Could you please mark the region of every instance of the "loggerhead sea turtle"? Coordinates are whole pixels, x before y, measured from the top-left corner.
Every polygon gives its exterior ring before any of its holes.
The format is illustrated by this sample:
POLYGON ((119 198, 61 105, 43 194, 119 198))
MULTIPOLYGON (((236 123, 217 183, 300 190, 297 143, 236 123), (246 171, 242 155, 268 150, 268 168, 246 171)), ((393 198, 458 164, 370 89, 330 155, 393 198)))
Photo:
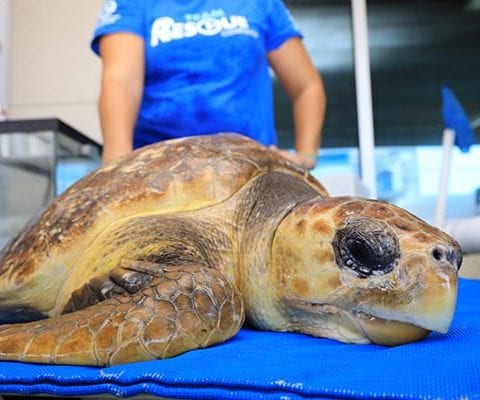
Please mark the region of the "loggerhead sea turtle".
POLYGON ((175 140, 148 146, 91 173, 58 197, 0 253, 0 323, 7 324, 0 327, 0 359, 45 363, 105 365, 168 357, 221 342, 235 335, 246 317, 251 324, 263 330, 292 331, 354 343, 400 344, 421 339, 431 331, 447 332, 456 303, 457 273, 462 258, 458 244, 446 234, 397 207, 382 202, 351 197, 328 197, 326 190, 311 175, 270 150, 240 135, 227 134, 175 140))

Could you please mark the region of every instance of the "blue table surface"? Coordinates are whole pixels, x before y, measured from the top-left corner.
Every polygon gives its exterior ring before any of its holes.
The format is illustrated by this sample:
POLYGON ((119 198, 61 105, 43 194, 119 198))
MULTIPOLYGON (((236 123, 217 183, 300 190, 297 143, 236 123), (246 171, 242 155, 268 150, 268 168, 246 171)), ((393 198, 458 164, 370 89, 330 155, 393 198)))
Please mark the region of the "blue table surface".
POLYGON ((61 366, 49 366, 16 362, 0 362, 0 393, 13 393, 26 395, 45 394, 60 396, 82 396, 108 394, 123 397, 145 394, 174 398, 191 399, 296 399, 308 398, 329 399, 357 399, 364 398, 387 399, 448 399, 469 400, 480 399, 480 281, 460 279, 459 297, 454 321, 448 335, 432 334, 423 341, 391 348, 374 345, 348 345, 325 339, 318 339, 299 334, 263 332, 244 329, 234 338, 222 344, 207 349, 192 351, 172 359, 135 363, 105 368, 61 366))

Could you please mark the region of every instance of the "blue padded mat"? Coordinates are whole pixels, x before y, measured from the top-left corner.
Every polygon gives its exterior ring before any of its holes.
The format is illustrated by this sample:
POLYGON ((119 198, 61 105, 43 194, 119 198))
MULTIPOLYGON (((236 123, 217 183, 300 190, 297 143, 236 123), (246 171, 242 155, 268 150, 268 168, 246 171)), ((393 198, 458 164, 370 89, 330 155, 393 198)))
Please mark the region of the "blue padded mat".
POLYGON ((354 399, 366 398, 385 399, 470 399, 480 399, 480 281, 461 279, 458 304, 452 328, 447 335, 433 334, 421 342, 390 348, 373 345, 348 345, 325 339, 318 339, 298 334, 260 332, 244 329, 233 339, 223 344, 208 349, 193 351, 172 359, 138 363, 106 368, 51 366, 12 362, 0 362, 0 393, 33 394, 46 394, 64 396, 108 394, 125 397, 141 394, 148 394, 166 397, 189 399, 291 399, 312 398, 335 399, 343 398, 354 399))

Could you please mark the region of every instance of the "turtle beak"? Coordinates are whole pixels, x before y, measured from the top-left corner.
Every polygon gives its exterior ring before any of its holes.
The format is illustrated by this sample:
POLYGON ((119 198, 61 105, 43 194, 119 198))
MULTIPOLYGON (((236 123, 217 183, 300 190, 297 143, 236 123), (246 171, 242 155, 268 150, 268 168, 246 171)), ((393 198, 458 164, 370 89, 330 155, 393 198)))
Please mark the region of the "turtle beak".
POLYGON ((371 343, 383 345, 392 346, 420 340, 426 336, 432 331, 442 333, 446 333, 450 327, 454 312, 457 294, 457 285, 445 283, 440 285, 429 285, 421 296, 419 296, 411 306, 400 314, 394 315, 390 317, 388 312, 375 310, 374 313, 384 315, 384 318, 382 318, 361 312, 354 312, 354 318, 363 331, 365 335, 371 343), (404 320, 399 322, 398 318, 404 320))
POLYGON ((426 273, 424 277, 424 282, 423 287, 416 296, 410 308, 411 318, 420 326, 430 330, 442 333, 446 333, 448 330, 454 315, 457 296, 458 281, 457 276, 457 265, 443 258, 438 259, 436 255, 436 250, 432 250, 433 263, 436 268, 434 273, 426 273))
MULTIPOLYGON (((375 297, 375 301, 369 301, 369 306, 360 308, 355 314, 355 319, 364 331, 366 336, 374 343, 389 345, 394 345, 418 340, 425 336, 431 331, 446 333, 450 327, 454 314, 457 296, 457 271, 461 263, 461 252, 454 246, 441 245, 435 245, 424 258, 417 255, 407 259, 404 265, 400 265, 397 282, 392 285, 395 289, 391 294, 389 307, 385 307, 385 295, 375 290, 371 295, 375 297), (407 282, 402 288, 399 282, 407 282)), ((388 294, 388 284, 382 288, 388 294)))
POLYGON ((363 333, 370 343, 388 346, 394 346, 417 341, 422 339, 430 333, 430 330, 422 328, 418 326, 400 322, 382 319, 361 313, 358 313, 354 316, 356 321, 363 331, 363 333))

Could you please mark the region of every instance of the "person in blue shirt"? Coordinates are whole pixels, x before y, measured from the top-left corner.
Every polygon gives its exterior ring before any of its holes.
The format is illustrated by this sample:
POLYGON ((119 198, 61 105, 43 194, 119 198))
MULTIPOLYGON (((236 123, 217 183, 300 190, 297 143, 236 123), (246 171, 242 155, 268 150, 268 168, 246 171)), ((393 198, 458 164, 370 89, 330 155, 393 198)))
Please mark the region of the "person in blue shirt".
POLYGON ((92 48, 102 59, 102 73, 99 110, 104 145, 103 158, 104 164, 137 148, 157 141, 186 136, 231 132, 241 133, 275 149, 289 159, 306 168, 311 168, 315 165, 325 113, 326 99, 322 81, 302 43, 302 35, 282 0, 106 0, 93 36, 92 48), (295 153, 278 149, 274 121, 270 66, 292 100, 295 130, 295 153))

